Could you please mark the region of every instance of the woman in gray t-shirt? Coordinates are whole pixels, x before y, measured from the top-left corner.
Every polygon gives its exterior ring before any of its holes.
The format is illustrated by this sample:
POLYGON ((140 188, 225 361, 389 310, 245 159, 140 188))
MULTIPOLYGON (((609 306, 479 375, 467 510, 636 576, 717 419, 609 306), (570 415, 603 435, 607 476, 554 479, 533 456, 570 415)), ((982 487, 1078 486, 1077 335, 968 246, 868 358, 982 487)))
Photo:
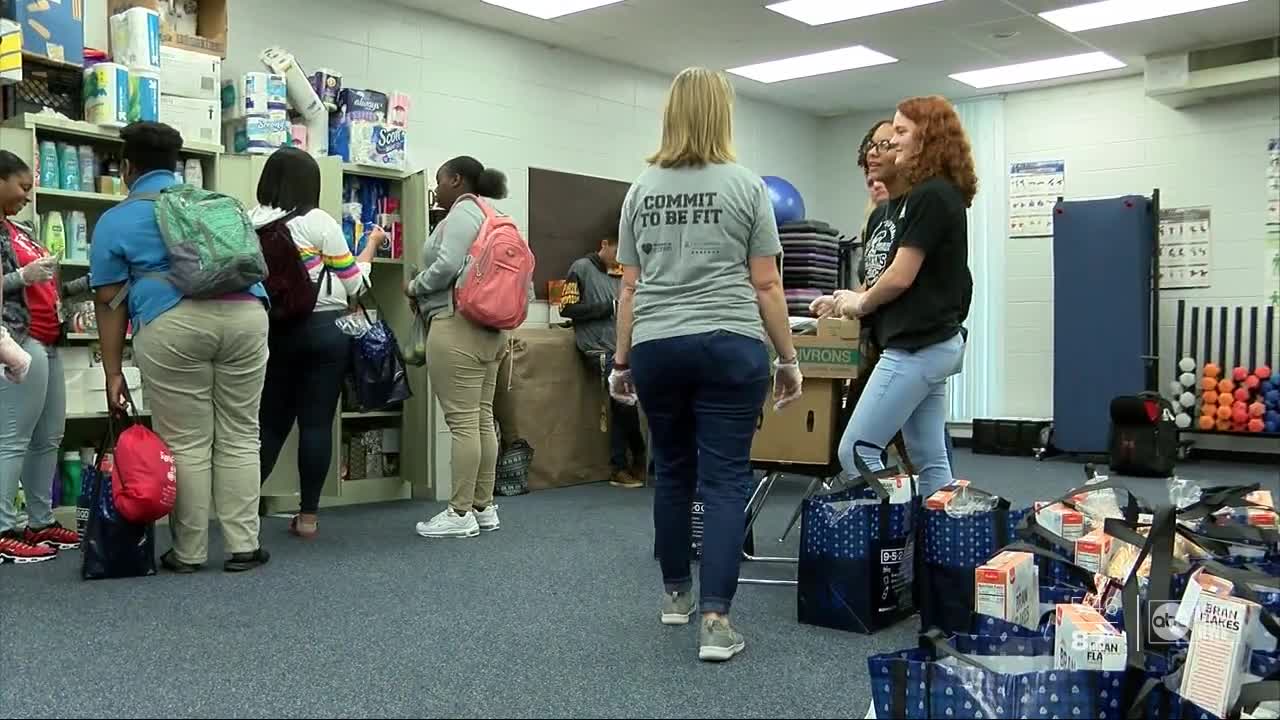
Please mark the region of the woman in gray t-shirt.
POLYGON ((738 579, 744 518, 751 483, 750 450, 757 418, 768 392, 771 373, 766 334, 777 352, 774 401, 783 405, 799 397, 801 382, 777 260, 782 250, 772 208, 762 178, 734 162, 732 146, 732 89, 724 75, 704 69, 687 69, 675 77, 666 102, 662 146, 628 192, 620 222, 618 258, 624 269, 617 316, 617 347, 610 391, 620 401, 635 404, 637 392, 649 421, 656 469, 655 524, 665 590, 661 620, 666 625, 686 625, 695 611, 690 570, 691 510, 696 490, 705 506, 700 605, 702 616, 699 657, 707 661, 727 661, 744 648, 743 638, 729 624, 728 615, 738 579))

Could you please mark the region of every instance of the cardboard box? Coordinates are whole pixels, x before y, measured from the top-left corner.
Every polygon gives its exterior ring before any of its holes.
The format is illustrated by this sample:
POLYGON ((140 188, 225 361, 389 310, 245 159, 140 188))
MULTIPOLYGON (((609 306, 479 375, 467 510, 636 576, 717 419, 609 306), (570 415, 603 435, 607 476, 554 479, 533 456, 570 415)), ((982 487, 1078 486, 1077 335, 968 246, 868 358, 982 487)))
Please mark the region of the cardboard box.
POLYGON ((854 319, 832 318, 823 318, 818 321, 817 337, 828 337, 854 341, 859 341, 861 334, 861 328, 860 321, 854 319))
POLYGON ((108 14, 112 15, 132 7, 144 7, 162 13, 161 38, 163 43, 184 49, 225 58, 227 49, 228 15, 226 0, 199 0, 196 22, 196 34, 181 31, 190 29, 168 15, 168 3, 159 0, 109 0, 108 14))
POLYGON ((953 480, 952 483, 938 490, 926 499, 925 504, 926 509, 933 510, 945 510, 946 507, 960 489, 969 485, 968 480, 953 480))
POLYGON ((215 145, 220 143, 221 110, 219 101, 162 95, 160 101, 160 121, 178 130, 186 143, 196 142, 215 145))
POLYGON ((1095 609, 1087 605, 1073 604, 1060 604, 1056 606, 1055 668, 1066 670, 1125 671, 1127 659, 1127 643, 1125 633, 1119 631, 1095 609))
POLYGON ((833 461, 835 443, 842 428, 836 427, 843 384, 836 380, 806 377, 803 384, 803 394, 798 400, 779 411, 774 409, 772 393, 767 397, 759 417, 751 449, 752 461, 825 466, 833 461))
POLYGON ((1103 572, 1110 562, 1114 549, 1114 539, 1105 533, 1102 528, 1098 528, 1079 538, 1075 542, 1075 563, 1097 574, 1103 572))
POLYGON ((84 2, 80 0, 15 0, 0 4, 3 9, 3 17, 15 22, 21 27, 22 39, 22 49, 53 61, 82 66, 84 62, 84 2))
POLYGON ((222 61, 215 56, 168 45, 162 45, 160 49, 161 67, 161 88, 163 93, 173 96, 210 100, 221 103, 221 71, 222 61))
POLYGON ((1034 559, 1030 553, 1005 551, 975 570, 975 612, 1033 629, 1037 629, 1039 617, 1039 600, 1034 559))
POLYGON ((1084 535, 1085 526, 1083 513, 1077 510, 1071 509, 1060 503, 1050 505, 1045 503, 1035 503, 1037 523, 1068 541, 1075 541, 1084 535))
POLYGON ((1230 581, 1209 574, 1202 568, 1198 568, 1189 579, 1186 590, 1180 603, 1174 621, 1182 628, 1191 629, 1193 620, 1203 597, 1207 595, 1223 598, 1232 596, 1235 584, 1230 581))
POLYGON ((1238 698, 1250 651, 1248 640, 1258 620, 1260 607, 1251 601, 1235 597, 1220 597, 1210 593, 1203 593, 1199 603, 1183 673, 1180 692, 1183 697, 1218 717, 1226 717, 1238 698))
POLYGON ((22 31, 17 22, 7 19, 0 19, 0 84, 11 84, 21 82, 23 78, 22 53, 22 31))

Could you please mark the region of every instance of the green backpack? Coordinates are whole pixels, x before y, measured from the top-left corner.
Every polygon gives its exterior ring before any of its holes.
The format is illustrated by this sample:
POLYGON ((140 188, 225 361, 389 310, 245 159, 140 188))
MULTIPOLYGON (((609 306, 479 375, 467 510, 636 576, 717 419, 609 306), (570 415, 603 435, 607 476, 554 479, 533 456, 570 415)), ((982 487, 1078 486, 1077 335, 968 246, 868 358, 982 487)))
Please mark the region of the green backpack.
POLYGON ((187 298, 208 299, 247 290, 267 277, 267 268, 257 234, 244 208, 239 201, 229 196, 184 184, 172 186, 158 193, 139 193, 130 197, 130 201, 154 200, 156 219, 168 252, 169 271, 153 275, 167 280, 187 298))

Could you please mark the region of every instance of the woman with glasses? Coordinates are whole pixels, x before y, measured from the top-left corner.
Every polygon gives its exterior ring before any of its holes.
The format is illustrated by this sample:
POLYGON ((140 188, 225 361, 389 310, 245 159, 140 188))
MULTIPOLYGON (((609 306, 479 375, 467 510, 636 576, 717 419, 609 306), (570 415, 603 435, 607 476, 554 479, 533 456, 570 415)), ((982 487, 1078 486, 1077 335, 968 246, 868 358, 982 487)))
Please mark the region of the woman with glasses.
POLYGON ((869 179, 885 184, 888 198, 873 211, 866 226, 864 257, 859 270, 860 289, 815 303, 815 313, 861 318, 875 347, 882 351, 840 442, 839 455, 846 472, 856 472, 855 452, 872 471, 883 469, 883 452, 900 429, 920 475, 920 495, 928 496, 952 479, 946 429, 946 379, 961 370, 967 333, 964 327, 972 295, 972 279, 967 263, 967 211, 978 188, 969 142, 952 105, 941 97, 910 98, 900 103, 892 125, 876 124, 863 156, 869 179))

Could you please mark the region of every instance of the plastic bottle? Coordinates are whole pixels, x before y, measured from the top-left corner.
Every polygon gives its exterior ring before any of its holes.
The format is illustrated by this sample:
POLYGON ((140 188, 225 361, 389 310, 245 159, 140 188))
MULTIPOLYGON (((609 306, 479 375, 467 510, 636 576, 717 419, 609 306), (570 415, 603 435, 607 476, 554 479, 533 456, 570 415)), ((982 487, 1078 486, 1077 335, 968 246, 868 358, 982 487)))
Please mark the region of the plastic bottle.
POLYGON ((49 211, 44 217, 41 227, 41 243, 51 255, 64 256, 66 249, 66 226, 61 211, 49 211))
POLYGON ((69 504, 73 499, 77 499, 81 496, 82 474, 83 468, 79 451, 64 452, 62 467, 62 498, 69 504))
POLYGON ((187 184, 199 188, 203 188, 204 186, 202 165, 200 160, 193 158, 185 161, 184 172, 187 184))
POLYGON ((39 160, 40 169, 39 178, 39 186, 56 189, 60 187, 59 153, 57 144, 52 141, 42 141, 40 145, 39 160))
POLYGON ((68 214, 66 225, 66 259, 71 260, 85 261, 89 260, 87 218, 83 211, 73 211, 68 214))
POLYGON ((60 168, 59 179, 59 187, 64 190, 80 191, 80 163, 78 147, 74 145, 63 143, 58 143, 58 151, 60 168))
POLYGON ((95 192, 97 189, 97 178, 98 170, 96 154, 92 146, 85 146, 79 147, 80 181, 80 190, 86 192, 95 192))

